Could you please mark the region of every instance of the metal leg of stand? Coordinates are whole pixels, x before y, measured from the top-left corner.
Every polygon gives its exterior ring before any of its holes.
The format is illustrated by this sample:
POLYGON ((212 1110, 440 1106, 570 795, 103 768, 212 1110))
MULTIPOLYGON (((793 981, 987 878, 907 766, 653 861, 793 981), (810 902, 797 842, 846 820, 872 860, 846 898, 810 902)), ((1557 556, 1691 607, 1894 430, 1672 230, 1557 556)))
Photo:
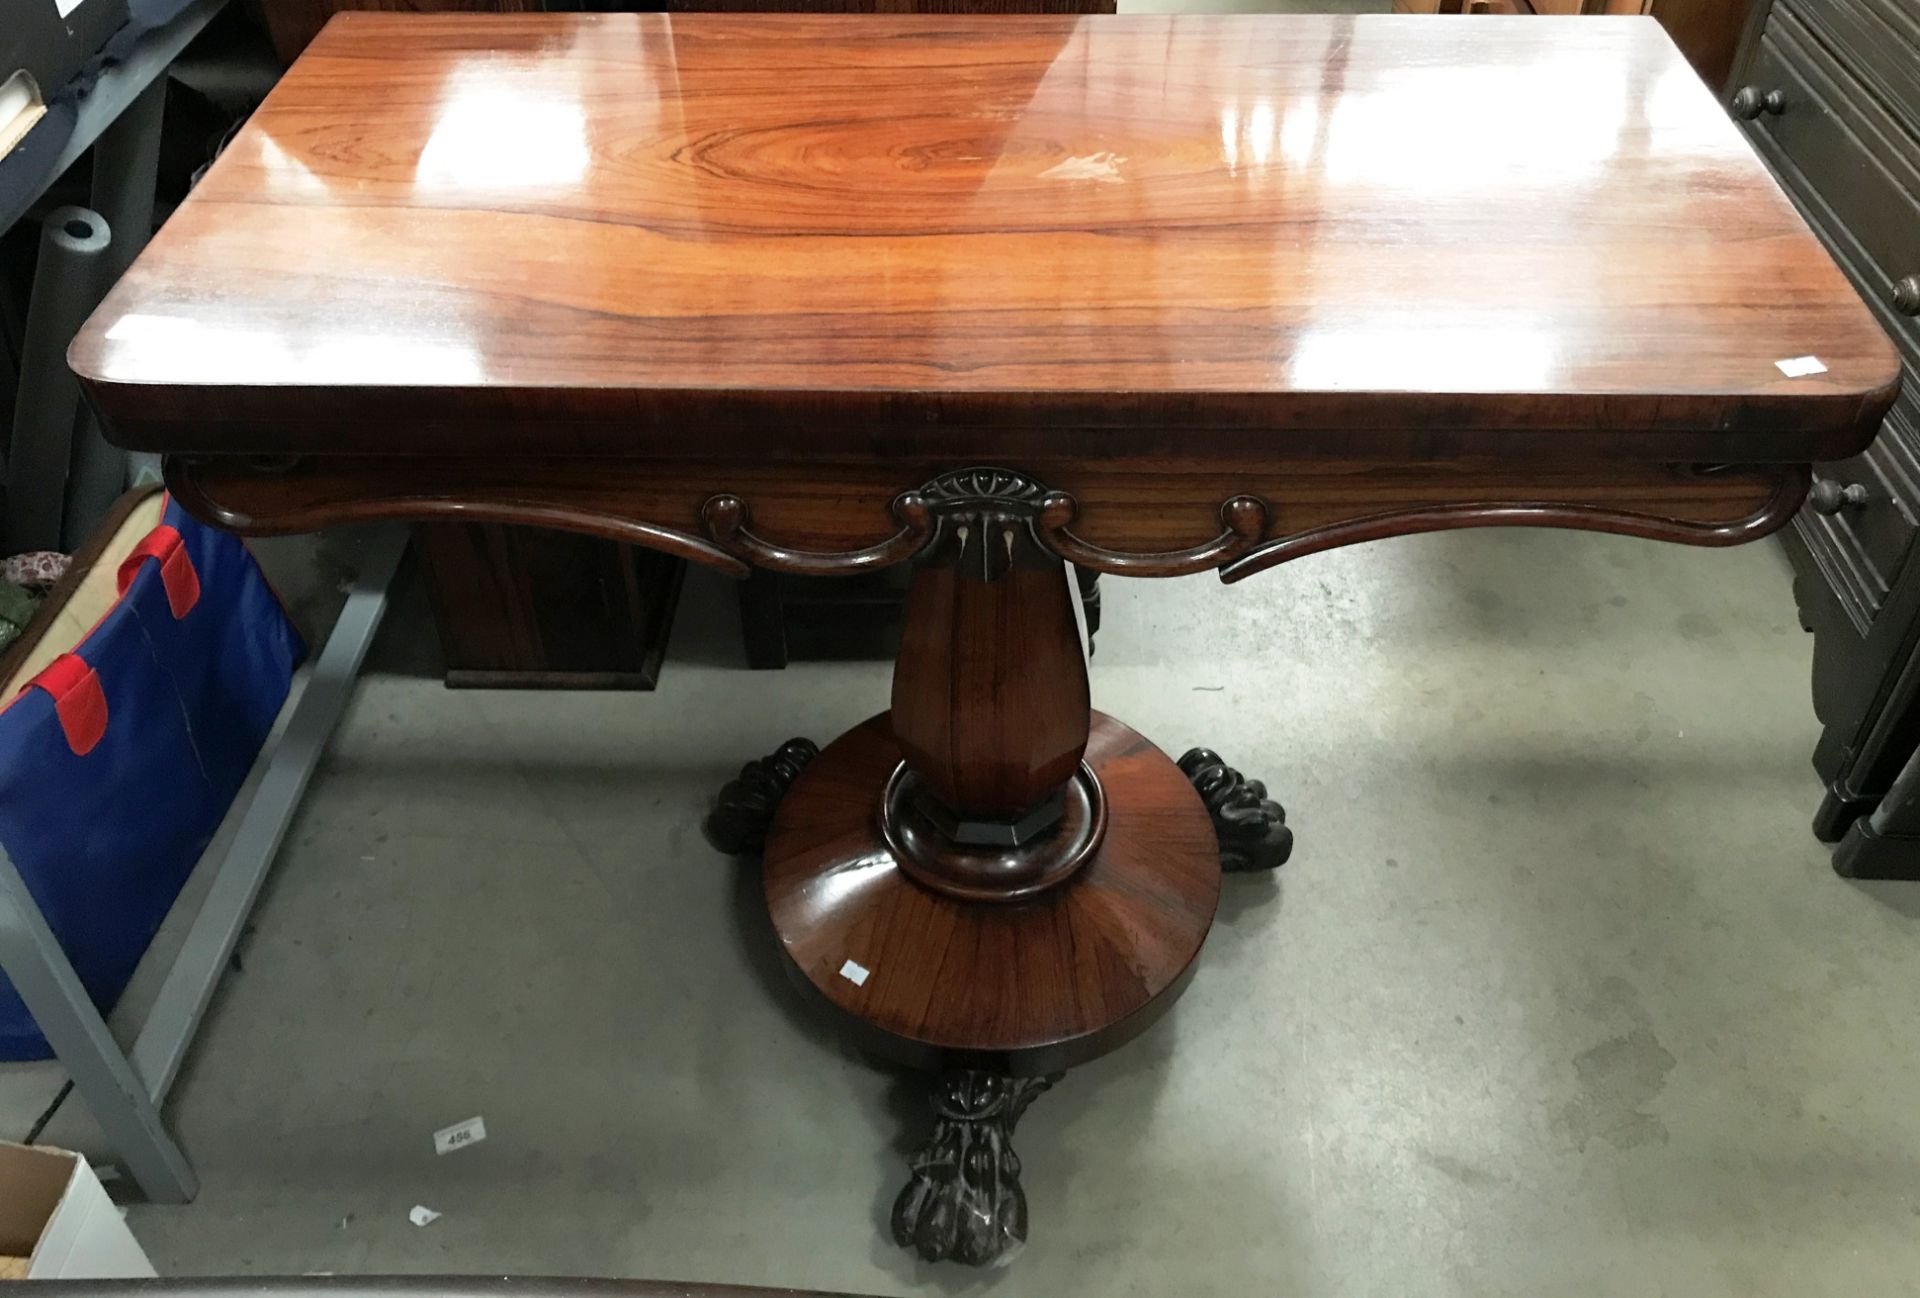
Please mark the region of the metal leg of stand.
POLYGON ((407 532, 393 526, 373 546, 277 743, 261 759, 266 765, 229 847, 131 1052, 123 1054, 72 969, 10 859, 0 852, 0 963, 139 1188, 154 1202, 185 1203, 197 1193, 197 1179, 156 1112, 175 1078, 307 785, 347 704, 364 660, 386 610, 388 590, 406 547, 407 532))
POLYGON ((153 1100, 96 1009, 9 856, 0 849, 0 964, 142 1192, 156 1202, 185 1203, 198 1192, 197 1178, 160 1119, 153 1100))
POLYGON ((363 661, 386 611, 389 586, 408 543, 405 527, 387 528, 365 562, 277 744, 197 916, 141 1030, 131 1053, 134 1065, 158 1100, 169 1090, 241 934, 247 918, 307 786, 350 699, 363 661))

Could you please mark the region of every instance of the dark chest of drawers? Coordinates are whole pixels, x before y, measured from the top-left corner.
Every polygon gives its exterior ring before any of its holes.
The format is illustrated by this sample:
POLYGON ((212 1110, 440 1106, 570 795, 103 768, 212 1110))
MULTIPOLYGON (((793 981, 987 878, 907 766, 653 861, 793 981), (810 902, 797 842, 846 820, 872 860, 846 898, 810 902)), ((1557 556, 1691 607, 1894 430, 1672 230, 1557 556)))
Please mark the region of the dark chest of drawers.
POLYGON ((1822 839, 1842 842, 1836 867, 1854 877, 1920 877, 1920 555, 1913 543, 1920 526, 1920 4, 1912 0, 1766 0, 1752 16, 1728 91, 1728 104, 1894 337, 1907 367, 1904 391, 1873 445, 1859 457, 1820 466, 1811 498, 1785 539, 1796 570, 1795 588, 1803 622, 1816 634, 1812 693, 1823 731, 1812 760, 1827 790, 1813 827, 1822 839))

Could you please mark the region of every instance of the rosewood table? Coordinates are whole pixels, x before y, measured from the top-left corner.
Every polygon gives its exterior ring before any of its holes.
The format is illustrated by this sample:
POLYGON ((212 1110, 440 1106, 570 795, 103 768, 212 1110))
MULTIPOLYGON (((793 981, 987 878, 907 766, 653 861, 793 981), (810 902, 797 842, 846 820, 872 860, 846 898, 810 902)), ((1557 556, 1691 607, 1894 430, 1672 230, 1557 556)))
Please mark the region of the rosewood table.
POLYGON ((201 517, 250 535, 379 518, 539 523, 651 546, 722 570, 830 574, 914 564, 890 708, 824 748, 793 740, 726 789, 709 828, 731 850, 762 849, 766 904, 799 986, 887 1056, 935 1070, 936 1127, 895 1207, 895 1236, 931 1260, 996 1261, 1027 1234, 1012 1126, 1060 1071, 1135 1036, 1183 990, 1214 914, 1223 870, 1272 868, 1292 845, 1278 804, 1204 748, 1176 762, 1118 719, 1093 712, 1065 567, 1154 578, 1216 570, 1230 583, 1328 548, 1410 532, 1496 524, 1581 528, 1712 547, 1763 537, 1800 506, 1810 461, 1858 452, 1895 394, 1897 360, 1874 321, 1714 101, 1652 20, 1178 17, 1105 18, 349 15, 325 29, 74 342, 71 362, 121 445, 166 453, 170 488, 201 517))

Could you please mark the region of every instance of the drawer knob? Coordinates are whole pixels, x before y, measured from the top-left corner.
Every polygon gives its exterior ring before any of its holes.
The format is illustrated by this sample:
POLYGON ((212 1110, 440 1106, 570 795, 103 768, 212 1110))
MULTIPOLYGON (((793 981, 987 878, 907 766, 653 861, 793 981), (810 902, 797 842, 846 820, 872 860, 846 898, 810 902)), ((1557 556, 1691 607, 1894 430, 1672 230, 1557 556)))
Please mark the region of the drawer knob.
POLYGON ((1754 86, 1744 86, 1736 92, 1732 100, 1732 111, 1737 118, 1750 121, 1757 119, 1763 112, 1778 115, 1785 111, 1786 101, 1784 93, 1778 89, 1763 92, 1754 86))
POLYGON ((1857 483, 1841 483, 1828 479, 1816 479, 1809 490, 1808 504, 1815 512, 1825 515, 1836 515, 1849 508, 1858 508, 1868 503, 1869 493, 1866 487, 1857 483))
POLYGON ((1908 316, 1920 316, 1920 274, 1906 276, 1895 283, 1892 294, 1892 304, 1899 313, 1908 316))

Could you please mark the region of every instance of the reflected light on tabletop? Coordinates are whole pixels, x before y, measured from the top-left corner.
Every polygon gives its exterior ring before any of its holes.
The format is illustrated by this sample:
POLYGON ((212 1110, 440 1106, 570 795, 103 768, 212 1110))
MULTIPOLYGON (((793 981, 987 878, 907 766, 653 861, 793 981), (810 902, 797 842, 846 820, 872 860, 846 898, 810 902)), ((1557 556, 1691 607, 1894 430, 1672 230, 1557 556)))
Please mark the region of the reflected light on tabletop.
POLYGON ((289 383, 302 374, 325 374, 343 367, 379 375, 378 382, 394 384, 422 383, 455 386, 479 383, 485 374, 477 349, 466 343, 427 341, 414 336, 381 333, 371 327, 361 333, 324 335, 309 343, 297 343, 291 335, 256 326, 215 324, 178 316, 138 313, 121 318, 105 333, 107 342, 117 348, 136 349, 153 374, 165 374, 171 382, 193 382, 212 365, 240 367, 264 384, 289 383))
POLYGON ((419 157, 414 178, 421 188, 435 190, 535 189, 577 186, 587 174, 592 156, 586 129, 592 116, 583 111, 579 76, 558 78, 554 61, 538 57, 518 60, 501 59, 456 68, 448 79, 445 101, 419 157))
POLYGON ((1617 60, 1560 59, 1539 63, 1489 66, 1467 80, 1442 67, 1411 69, 1368 94, 1349 92, 1335 99, 1325 130, 1322 179, 1329 184, 1391 187, 1430 195, 1456 191, 1484 202, 1491 186, 1603 180, 1607 162, 1629 144, 1625 132, 1629 99, 1639 98, 1620 78, 1617 60), (1516 111, 1515 106, 1557 102, 1578 102, 1580 112, 1516 111), (1487 146, 1491 135, 1500 138, 1497 147, 1487 146))
POLYGON ((1478 320, 1456 316, 1444 330, 1406 321, 1400 313, 1382 321, 1350 320, 1305 328, 1287 366, 1286 380, 1297 387, 1329 391, 1377 389, 1381 383, 1380 356, 1393 355, 1392 390, 1459 392, 1498 390, 1517 392, 1548 390, 1558 378, 1560 360, 1552 335, 1538 318, 1515 312, 1499 312, 1478 320))

